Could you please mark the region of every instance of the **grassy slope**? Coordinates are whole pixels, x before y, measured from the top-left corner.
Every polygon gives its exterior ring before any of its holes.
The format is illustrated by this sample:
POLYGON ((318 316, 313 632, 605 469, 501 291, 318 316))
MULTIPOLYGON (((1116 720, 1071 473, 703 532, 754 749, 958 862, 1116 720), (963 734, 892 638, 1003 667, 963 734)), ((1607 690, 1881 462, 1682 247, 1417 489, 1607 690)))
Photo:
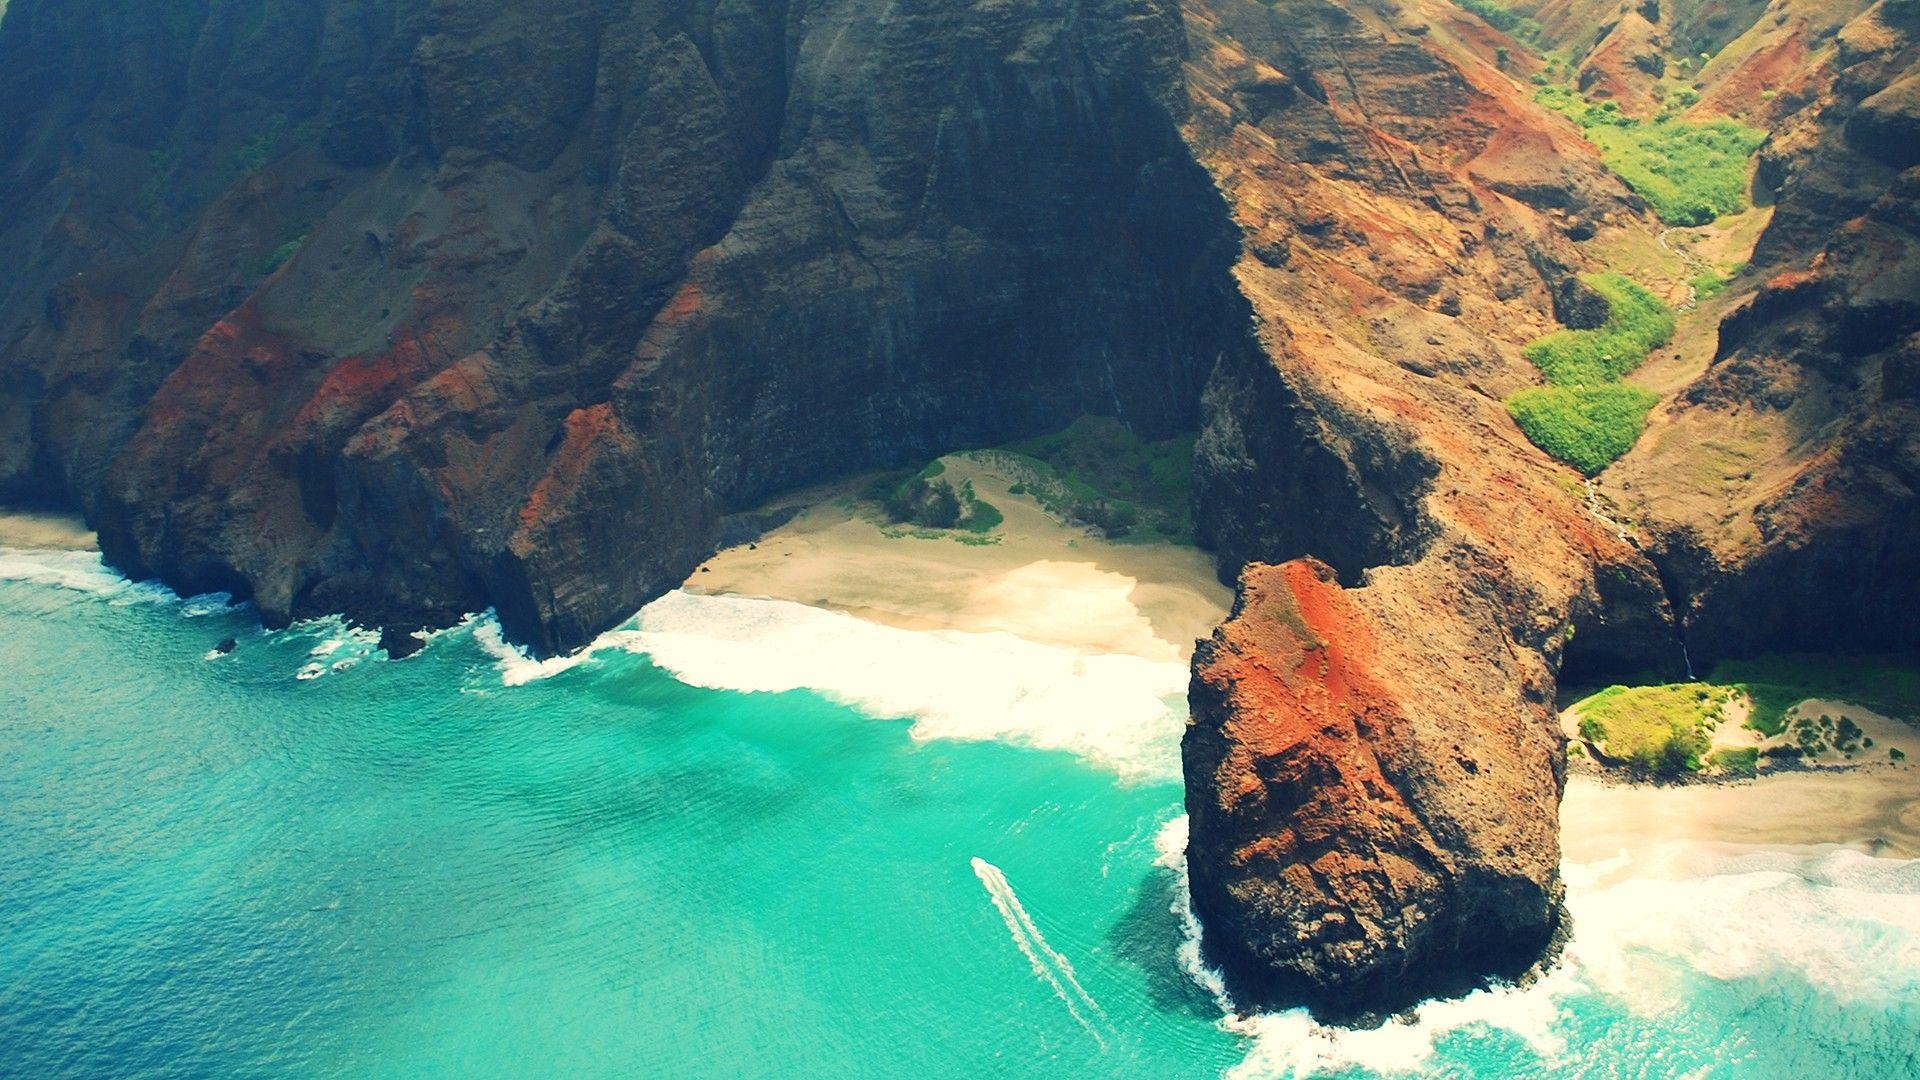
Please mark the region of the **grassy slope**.
MULTIPOLYGON (((1752 774, 1760 757, 1753 748, 1726 748, 1704 758, 1713 727, 1735 695, 1747 697, 1752 708, 1745 725, 1770 738, 1787 732, 1789 710, 1808 699, 1828 699, 1854 704, 1908 723, 1920 724, 1920 663, 1913 658, 1890 656, 1846 657, 1792 654, 1720 663, 1708 679, 1687 684, 1614 685, 1576 702, 1582 737, 1604 746, 1609 754, 1649 771, 1675 775, 1711 766, 1728 772, 1752 774)), ((1844 722, 1803 718, 1794 733, 1804 749, 1817 744, 1848 748, 1844 722)))
POLYGON ((1723 662, 1714 669, 1712 682, 1737 688, 1751 698, 1754 707, 1747 725, 1771 737, 1785 730, 1787 712, 1796 704, 1815 697, 1851 702, 1896 719, 1920 723, 1920 665, 1897 656, 1833 657, 1799 654, 1767 656, 1753 660, 1723 662))
POLYGON ((1594 329, 1557 331, 1529 345, 1524 354, 1542 371, 1550 385, 1517 392, 1507 400, 1509 412, 1530 440, 1550 455, 1592 476, 1633 447, 1658 396, 1647 389, 1619 384, 1618 379, 1638 367, 1649 352, 1670 340, 1675 328, 1674 314, 1647 290, 1619 274, 1599 274, 1582 279, 1607 299, 1610 313, 1605 325, 1594 329))
POLYGON ((1601 152, 1604 163, 1633 187, 1668 225, 1697 226, 1746 208, 1750 158, 1766 137, 1764 132, 1730 120, 1691 122, 1669 117, 1645 121, 1624 115, 1614 102, 1591 103, 1567 86, 1549 85, 1538 89, 1535 99, 1573 119, 1601 152))
POLYGON ((1613 686, 1579 703, 1581 736, 1604 747, 1609 756, 1626 760, 1636 768, 1669 775, 1700 770, 1712 733, 1731 692, 1700 683, 1635 687, 1613 686))

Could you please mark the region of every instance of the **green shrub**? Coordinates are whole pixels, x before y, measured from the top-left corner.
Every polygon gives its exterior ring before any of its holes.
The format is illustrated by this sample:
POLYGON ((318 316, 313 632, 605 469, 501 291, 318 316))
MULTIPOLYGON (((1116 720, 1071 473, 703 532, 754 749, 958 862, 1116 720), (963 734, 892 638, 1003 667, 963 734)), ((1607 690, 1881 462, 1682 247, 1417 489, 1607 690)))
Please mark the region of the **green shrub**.
POLYGON ((1846 701, 1897 719, 1912 721, 1920 718, 1920 662, 1901 656, 1836 657, 1813 654, 1781 654, 1717 664, 1711 678, 1716 683, 1735 686, 1752 700, 1752 711, 1746 725, 1770 738, 1787 730, 1787 713, 1800 702, 1816 698, 1846 701))
POLYGON ((1767 133, 1727 119, 1693 123, 1669 116, 1647 122, 1625 115, 1614 101, 1590 102, 1569 87, 1556 85, 1539 88, 1534 99, 1574 120, 1600 151, 1603 162, 1639 193, 1665 223, 1683 226, 1702 225, 1747 207, 1748 161, 1764 140, 1767 133))
POLYGON ((1490 25, 1519 40, 1537 43, 1543 36, 1542 28, 1536 20, 1513 11, 1491 0, 1459 0, 1459 6, 1477 15, 1490 25))
POLYGON ((969 532, 980 534, 989 533, 1004 522, 1004 515, 996 506, 977 497, 971 480, 965 480, 961 486, 958 494, 965 510, 960 525, 969 532))
POLYGON ((1710 734, 1729 695, 1723 690, 1697 683, 1636 687, 1612 686, 1578 703, 1581 736, 1603 747, 1610 758, 1622 759, 1637 770, 1668 776, 1700 771, 1710 742, 1710 734))
POLYGON ((1651 390, 1617 384, 1593 387, 1540 387, 1519 391, 1507 400, 1508 410, 1525 435, 1543 451, 1589 475, 1595 475, 1632 447, 1643 429, 1646 417, 1659 398, 1651 390))
POLYGON ((306 237, 302 236, 286 242, 267 255, 262 261, 258 269, 258 276, 263 277, 270 276, 288 261, 304 244, 306 237))
POLYGON ((1191 519, 1193 438, 1187 435, 1156 441, 1141 440, 1115 418, 1081 417, 1064 430, 984 453, 997 455, 1021 474, 1017 486, 1056 516, 1100 529, 1108 538, 1193 543, 1193 524, 1191 519))
POLYGON ((1731 774, 1750 777, 1756 775, 1760 749, 1756 747, 1739 747, 1737 748, 1723 748, 1712 752, 1708 757, 1708 763, 1714 767, 1731 774))
POLYGON ((1651 351, 1669 342, 1675 330, 1675 317, 1669 308, 1650 292, 1622 274, 1585 274, 1581 280, 1600 294, 1608 304, 1609 316, 1601 328, 1557 331, 1535 341, 1524 349, 1525 356, 1541 370, 1550 383, 1560 386, 1591 386, 1615 381, 1637 368, 1651 351))
POLYGON ((1582 280, 1607 301, 1609 315, 1600 328, 1556 331, 1530 344, 1523 353, 1540 369, 1551 385, 1519 391, 1506 401, 1509 412, 1528 439, 1550 455, 1592 476, 1633 447, 1645 425, 1646 417, 1659 397, 1649 390, 1619 384, 1616 380, 1640 366, 1649 352, 1671 340, 1675 324, 1673 313, 1653 294, 1621 274, 1586 275, 1582 280))

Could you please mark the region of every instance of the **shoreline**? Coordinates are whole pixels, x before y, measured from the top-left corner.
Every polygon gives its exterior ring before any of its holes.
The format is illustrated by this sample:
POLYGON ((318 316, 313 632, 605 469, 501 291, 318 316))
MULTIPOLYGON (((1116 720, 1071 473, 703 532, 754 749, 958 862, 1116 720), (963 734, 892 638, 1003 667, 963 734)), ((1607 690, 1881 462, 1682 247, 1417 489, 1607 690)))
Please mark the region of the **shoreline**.
MULTIPOLYGON (((954 480, 967 480, 1005 516, 988 541, 880 524, 847 482, 798 492, 773 505, 799 511, 755 542, 721 551, 690 576, 683 588, 690 593, 779 598, 899 629, 999 633, 1083 652, 1186 664, 1197 640, 1209 636, 1231 607, 1232 591, 1218 581, 1210 554, 1166 543, 1118 543, 1059 521, 1028 497, 1011 494, 1009 479, 961 455, 944 459, 954 480)), ((1755 778, 1718 777, 1664 785, 1635 781, 1607 770, 1577 766, 1569 777, 1561 808, 1562 858, 1584 864, 1678 842, 1781 848, 1837 846, 1893 857, 1920 859, 1920 728, 1846 705, 1845 712, 1861 718, 1882 746, 1906 742, 1907 760, 1810 763, 1765 771, 1755 778)), ((77 516, 49 510, 0 510, 0 548, 79 552, 97 550, 97 540, 77 516)), ((1806 709, 1840 711, 1842 703, 1812 699, 1806 709)))
POLYGON ((752 596, 793 601, 901 629, 1008 633, 1026 640, 1098 654, 1118 654, 1185 664, 1199 639, 1210 636, 1232 605, 1233 591, 1219 581, 1209 553, 1163 542, 1119 543, 1057 520, 1029 497, 1011 493, 1011 479, 962 455, 948 455, 944 475, 955 483, 971 481, 978 496, 1000 510, 1004 521, 987 536, 884 524, 857 498, 858 483, 842 483, 802 492, 773 504, 774 508, 800 507, 798 513, 754 542, 721 551, 696 570, 681 588, 694 594, 752 596))
POLYGON ((98 551, 97 538, 78 515, 56 511, 0 508, 0 548, 60 551, 98 551))
POLYGON ((1798 769, 1737 781, 1659 785, 1607 781, 1588 775, 1570 775, 1561 807, 1562 859, 1579 863, 1600 861, 1620 854, 1677 842, 1794 848, 1841 846, 1885 857, 1920 858, 1920 769, 1910 762, 1798 769))
MULTIPOLYGON (((1093 654, 1112 653, 1187 663, 1196 639, 1207 637, 1232 606, 1232 591, 1217 581, 1210 554, 1163 543, 1119 544, 1057 521, 1028 497, 1010 494, 1008 479, 962 455, 944 458, 953 481, 971 480, 979 495, 1000 509, 1005 519, 988 544, 882 525, 857 500, 857 483, 842 483, 795 494, 772 505, 800 511, 754 543, 722 551, 688 578, 689 593, 781 598, 901 629, 1000 632, 1093 654)), ((1829 844, 1907 858, 1920 855, 1920 729, 1885 720, 1908 736, 1908 761, 1804 765, 1746 778, 1658 786, 1579 770, 1570 776, 1561 808, 1561 855, 1572 862, 1592 862, 1677 841, 1799 848, 1829 844)))

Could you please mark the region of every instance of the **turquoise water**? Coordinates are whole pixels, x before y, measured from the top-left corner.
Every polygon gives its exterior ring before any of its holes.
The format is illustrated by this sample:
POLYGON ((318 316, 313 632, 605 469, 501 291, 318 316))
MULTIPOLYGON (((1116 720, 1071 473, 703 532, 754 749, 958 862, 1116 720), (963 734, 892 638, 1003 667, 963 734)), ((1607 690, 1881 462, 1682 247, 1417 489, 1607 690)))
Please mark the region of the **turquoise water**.
MULTIPOLYGON (((1577 931, 1571 962, 1540 985, 1428 1008, 1418 1022, 1361 1034, 1318 1029, 1296 1014, 1231 1024, 1182 963, 1176 783, 1164 727, 1120 753, 1097 723, 1056 738, 1031 717, 992 740, 927 736, 996 731, 991 720, 912 702, 911 686, 942 688, 951 672, 901 672, 901 663, 959 664, 978 643, 956 634, 904 643, 868 673, 894 688, 862 696, 844 659, 830 686, 838 701, 896 700, 923 723, 878 719, 805 690, 752 694, 709 688, 769 640, 791 655, 778 607, 747 634, 739 607, 683 605, 672 627, 543 677, 497 659, 484 622, 445 633, 407 662, 381 662, 365 642, 326 623, 263 634, 245 611, 117 582, 86 555, 0 554, 0 730, 0 1071, 8 1075, 529 1075, 846 1077, 1352 1075, 1407 1069, 1440 1075, 1920 1075, 1920 865, 1842 853, 1676 854, 1660 866, 1571 867, 1577 931), (216 659, 208 649, 231 634, 240 648, 216 659)), ((1066 694, 1077 684, 1035 659, 1021 678, 1069 680, 1018 692, 1066 694)))

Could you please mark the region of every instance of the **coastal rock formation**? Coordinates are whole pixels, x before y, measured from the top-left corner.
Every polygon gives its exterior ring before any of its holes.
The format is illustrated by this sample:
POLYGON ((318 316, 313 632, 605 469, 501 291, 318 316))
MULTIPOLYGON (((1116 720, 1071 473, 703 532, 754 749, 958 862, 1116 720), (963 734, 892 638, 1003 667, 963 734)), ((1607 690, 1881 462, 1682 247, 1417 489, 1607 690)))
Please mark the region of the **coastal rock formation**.
MULTIPOLYGON (((1511 649, 1496 619, 1424 620, 1419 604, 1458 605, 1462 580, 1391 574, 1362 589, 1342 590, 1327 564, 1301 559, 1278 567, 1255 564, 1245 571, 1235 612, 1195 656, 1191 724, 1183 746, 1193 847, 1188 855, 1195 911, 1207 929, 1206 950, 1242 1006, 1313 1003, 1320 1015, 1343 1019, 1403 1007, 1436 993, 1457 992, 1488 976, 1517 976, 1539 959, 1560 924, 1557 810, 1564 778, 1565 748, 1551 720, 1550 673, 1538 655, 1511 649), (1464 663, 1476 669, 1451 680, 1441 673, 1464 663), (1488 722, 1516 711, 1516 722, 1488 722)), ((1498 589, 1499 569, 1482 565, 1483 588, 1498 589)))
POLYGON ((1499 396, 1538 378, 1516 344, 1552 326, 1584 257, 1571 237, 1605 220, 1636 220, 1639 206, 1565 124, 1517 89, 1469 23, 1415 28, 1383 14, 1305 0, 1189 3, 1192 110, 1186 133, 1247 236, 1285 247, 1280 259, 1253 244, 1233 272, 1252 309, 1260 352, 1224 357, 1209 385, 1196 461, 1197 518, 1228 576, 1247 568, 1235 617, 1195 656, 1191 722, 1183 745, 1190 821, 1189 870, 1204 952, 1243 1009, 1306 1004, 1333 1020, 1380 1015, 1535 963, 1559 926, 1557 811, 1565 749, 1554 715, 1555 672, 1564 664, 1618 672, 1679 661, 1680 647, 1654 567, 1584 502, 1577 479, 1544 461, 1507 419, 1499 396), (1284 111, 1251 109, 1233 91, 1268 67, 1306 88, 1284 111))
POLYGON ((1913 0, 1784 3, 1773 19, 1757 3, 1515 4, 1550 42, 1586 42, 1583 83, 1647 110, 1662 48, 1726 46, 1727 60, 1699 73, 1702 110, 1744 100, 1774 128, 1758 173, 1778 204, 1749 271, 1730 291, 1717 355, 1688 372, 1636 451, 1592 487, 1525 441, 1500 401, 1541 378, 1519 347, 1556 326, 1595 322, 1587 242, 1605 229, 1659 245, 1659 226, 1568 120, 1536 104, 1513 39, 1465 9, 1366 0, 10 0, 0 28, 0 500, 78 505, 116 566, 191 591, 232 590, 273 623, 332 612, 378 628, 391 655, 419 647, 411 631, 492 606, 509 638, 545 655, 578 647, 680 581, 728 534, 727 517, 793 485, 1112 415, 1148 439, 1197 428, 1194 520, 1241 596, 1235 616, 1197 655, 1186 752, 1193 894, 1206 950, 1243 1008, 1308 1004, 1327 1017, 1373 1016, 1534 962, 1559 928, 1556 822, 1564 758, 1552 711, 1557 679, 1674 668, 1696 657, 1806 644, 1914 642, 1920 362, 1913 0))

